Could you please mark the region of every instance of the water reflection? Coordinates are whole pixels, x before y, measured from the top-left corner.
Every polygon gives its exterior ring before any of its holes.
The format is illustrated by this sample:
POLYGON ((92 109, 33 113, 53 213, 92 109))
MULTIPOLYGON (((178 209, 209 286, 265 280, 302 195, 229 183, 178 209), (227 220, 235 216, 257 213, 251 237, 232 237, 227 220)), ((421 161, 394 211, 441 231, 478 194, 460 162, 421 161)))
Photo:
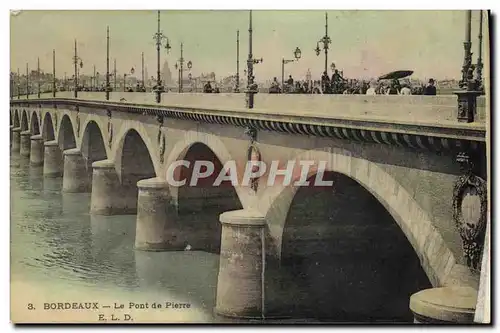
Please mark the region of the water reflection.
POLYGON ((43 177, 43 169, 30 167, 28 160, 18 155, 11 155, 11 274, 17 279, 21 279, 41 288, 48 286, 58 287, 62 292, 66 288, 85 294, 91 291, 99 291, 104 296, 119 293, 126 299, 132 300, 150 295, 163 300, 173 300, 192 304, 197 313, 182 319, 186 321, 199 321, 202 317, 204 322, 214 320, 212 313, 215 302, 219 255, 196 251, 188 252, 147 252, 134 250, 136 215, 118 216, 97 216, 89 214, 90 193, 61 193, 62 185, 62 177, 43 177))

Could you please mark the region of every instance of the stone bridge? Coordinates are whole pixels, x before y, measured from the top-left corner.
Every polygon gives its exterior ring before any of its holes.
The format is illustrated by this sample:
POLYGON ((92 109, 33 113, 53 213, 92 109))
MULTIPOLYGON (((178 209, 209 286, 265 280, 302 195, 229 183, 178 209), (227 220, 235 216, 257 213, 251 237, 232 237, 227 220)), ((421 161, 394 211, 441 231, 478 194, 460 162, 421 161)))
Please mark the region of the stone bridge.
POLYGON ((485 203, 481 195, 486 179, 486 107, 484 99, 479 98, 475 123, 458 123, 456 96, 256 95, 255 109, 245 109, 244 94, 165 94, 163 104, 154 104, 152 94, 114 93, 107 102, 102 93, 80 93, 79 99, 72 99, 70 94, 58 93, 57 98, 47 97, 11 100, 11 150, 29 158, 30 163, 48 177, 63 177, 63 192, 91 192, 91 214, 137 214, 136 249, 156 251, 183 250, 189 245, 192 249, 220 253, 216 313, 236 317, 292 317, 297 315, 320 318, 332 316, 344 320, 413 319, 408 307, 411 294, 430 288, 478 288, 479 274, 477 255, 469 245, 478 239, 467 238, 460 223, 469 217, 483 221, 485 203), (269 171, 248 185, 225 181, 218 187, 210 177, 195 186, 188 185, 196 161, 213 161, 217 173, 234 160, 238 180, 243 179, 242 171, 249 160, 266 162, 280 161, 280 170, 285 169, 289 161, 313 161, 313 167, 307 175, 308 180, 314 179, 319 163, 326 167, 322 178, 333 182, 333 186, 315 187, 278 184, 268 185, 269 171), (184 186, 174 186, 166 181, 169 166, 180 160, 190 161, 189 167, 179 167, 174 174, 177 180, 189 179, 184 186), (466 188, 468 179, 475 179, 477 187, 466 188), (465 201, 475 209, 464 210, 465 201))

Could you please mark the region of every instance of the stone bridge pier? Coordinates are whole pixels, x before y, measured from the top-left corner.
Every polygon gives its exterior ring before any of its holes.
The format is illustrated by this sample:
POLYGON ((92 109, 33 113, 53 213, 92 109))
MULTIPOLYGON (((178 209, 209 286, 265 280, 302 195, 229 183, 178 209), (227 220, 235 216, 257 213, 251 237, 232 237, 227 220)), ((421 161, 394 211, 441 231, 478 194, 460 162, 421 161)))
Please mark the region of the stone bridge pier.
MULTIPOLYGON (((28 156, 33 165, 43 165, 43 175, 62 177, 63 192, 90 192, 90 212, 96 222, 99 215, 136 214, 135 247, 138 251, 204 251, 220 255, 215 311, 219 315, 237 318, 313 318, 324 321, 414 321, 470 321, 470 305, 478 288, 480 265, 477 260, 481 251, 486 200, 485 128, 483 123, 459 124, 436 120, 431 124, 415 121, 412 117, 420 112, 438 115, 443 106, 424 99, 404 110, 393 100, 380 96, 385 105, 363 96, 362 106, 368 112, 393 110, 399 120, 393 122, 370 118, 322 117, 306 113, 297 116, 264 110, 211 110, 199 106, 190 108, 83 100, 56 99, 21 101, 12 105, 12 151, 28 156), (247 184, 243 182, 245 167, 251 161, 264 163, 268 168, 247 184), (401 119, 404 111, 411 114, 410 120, 401 119), (273 161, 278 162, 276 171, 271 169, 273 161)), ((355 107, 348 103, 329 103, 328 109, 355 107)))

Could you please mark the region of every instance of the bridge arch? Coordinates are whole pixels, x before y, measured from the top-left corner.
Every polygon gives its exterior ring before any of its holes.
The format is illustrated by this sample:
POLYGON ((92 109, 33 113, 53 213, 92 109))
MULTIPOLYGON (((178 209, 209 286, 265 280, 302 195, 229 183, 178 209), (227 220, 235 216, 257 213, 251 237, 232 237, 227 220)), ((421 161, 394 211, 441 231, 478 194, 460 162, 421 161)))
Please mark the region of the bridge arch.
POLYGON ((27 131, 29 128, 29 118, 28 113, 25 108, 24 110, 23 108, 21 118, 21 131, 27 131))
POLYGON ((38 113, 35 111, 33 111, 31 117, 31 122, 30 127, 32 135, 36 135, 40 134, 40 126, 39 122, 38 113))
MULTIPOLYGON (((88 114, 86 118, 84 118, 81 124, 80 133, 79 137, 80 141, 77 146, 81 147, 82 153, 83 153, 87 150, 83 146, 91 144, 95 149, 100 140, 103 146, 99 147, 99 151, 103 147, 105 151, 104 154, 106 156, 111 156, 111 149, 108 144, 107 139, 106 124, 102 122, 100 117, 94 114, 88 114)), ((102 156, 102 154, 98 152, 98 156, 102 156)), ((93 160, 97 161, 98 159, 93 160)))
POLYGON ((75 135, 72 123, 69 114, 64 114, 61 119, 61 122, 59 127, 58 136, 57 140, 60 148, 63 151, 69 149, 76 148, 76 142, 75 135))
POLYGON ((122 164, 125 145, 127 138, 132 138, 132 141, 128 140, 129 144, 137 145, 141 147, 141 153, 144 153, 144 157, 150 160, 153 166, 154 174, 153 178, 160 174, 161 167, 158 160, 153 153, 154 152, 158 151, 158 147, 156 147, 150 139, 148 133, 142 124, 138 122, 132 122, 125 121, 118 132, 115 132, 116 128, 116 123, 111 130, 112 138, 116 138, 113 144, 113 148, 108 156, 115 161, 117 171, 120 178, 123 170, 122 164))
MULTIPOLYGON (((364 207, 364 201, 372 214, 360 218, 368 219, 376 232, 366 234, 376 244, 381 239, 388 239, 383 235, 380 239, 378 233, 378 223, 387 223, 380 228, 386 228, 391 236, 390 241, 394 240, 402 249, 412 263, 408 271, 415 271, 420 277, 420 271, 425 274, 420 279, 422 286, 408 285, 408 288, 419 288, 428 284, 436 287, 446 285, 451 272, 456 263, 453 255, 446 245, 440 233, 433 227, 431 218, 396 180, 373 162, 352 156, 350 152, 335 147, 324 151, 309 151, 298 156, 297 160, 326 161, 326 177, 333 177, 334 186, 339 186, 340 196, 351 194, 351 201, 347 200, 334 202, 333 196, 327 198, 330 207, 337 205, 337 213, 344 208, 344 213, 336 215, 340 222, 351 219, 355 221, 358 217, 349 214, 359 213, 359 208, 346 212, 347 207, 353 207, 353 199, 359 207, 364 207), (377 209, 377 203, 383 210, 377 209), (360 198, 360 194, 365 199, 354 199, 360 198)), ((297 202, 304 204, 315 195, 313 188, 308 192, 306 187, 282 186, 267 187, 260 195, 259 209, 266 215, 270 237, 273 248, 284 267, 291 248, 304 249, 306 245, 298 246, 289 242, 297 235, 303 240, 311 236, 313 247, 326 241, 326 246, 319 251, 325 250, 331 255, 334 251, 326 250, 335 238, 340 236, 340 231, 332 232, 332 227, 320 225, 303 233, 305 218, 294 221, 290 214, 297 202), (294 236, 293 227, 289 229, 291 224, 298 228, 294 236), (329 240, 327 234, 334 235, 329 240)), ((314 260, 318 266, 319 255, 313 255, 310 260, 305 267, 312 264, 312 270, 320 268, 314 266, 314 260)), ((343 233, 347 238, 336 239, 336 244, 349 244, 351 235, 343 233)), ((382 264, 397 270, 401 270, 400 264, 391 264, 389 260, 382 264)), ((348 267, 343 273, 336 272, 333 276, 347 278, 348 267)), ((302 207, 302 211, 315 214, 306 203, 306 208, 302 207)), ((328 221, 332 215, 326 215, 322 217, 331 225, 332 221, 328 221)), ((334 264, 328 268, 332 274, 336 268, 334 264)), ((351 245, 350 249, 357 250, 358 245, 351 245)), ((294 272, 295 277, 305 272, 294 272)), ((324 297, 324 289, 318 297, 324 297)), ((394 252, 384 250, 391 256, 394 252)), ((315 176, 314 171, 308 176, 315 176)), ((378 298, 385 299, 380 294, 378 298)))
POLYGON ((101 128, 95 120, 89 120, 84 124, 83 131, 82 140, 80 145, 80 149, 84 158, 87 162, 87 166, 91 171, 91 166, 93 162, 107 159, 108 154, 107 152, 105 143, 101 128))
POLYGON ((124 204, 126 208, 126 213, 136 213, 137 208, 138 190, 137 184, 140 180, 152 178, 156 178, 156 173, 153 160, 147 145, 143 138, 136 129, 129 128, 123 137, 119 141, 115 163, 116 169, 121 183, 120 192, 124 204))
MULTIPOLYGON (((184 137, 179 140, 178 139, 172 148, 166 160, 166 168, 177 160, 184 158, 190 147, 197 143, 202 144, 212 151, 216 158, 224 165, 229 161, 234 161, 234 159, 224 144, 216 135, 209 133, 203 133, 195 130, 185 131, 184 137)), ((239 201, 243 207, 247 207, 250 203, 250 193, 247 187, 236 186, 235 190, 238 197, 239 201)), ((177 201, 177 193, 174 188, 171 192, 174 200, 177 201)), ((165 174, 160 177, 166 178, 165 174)))
POLYGON ((42 136, 44 141, 50 141, 55 140, 55 134, 54 125, 52 120, 52 116, 50 112, 46 112, 43 116, 42 125, 42 136))

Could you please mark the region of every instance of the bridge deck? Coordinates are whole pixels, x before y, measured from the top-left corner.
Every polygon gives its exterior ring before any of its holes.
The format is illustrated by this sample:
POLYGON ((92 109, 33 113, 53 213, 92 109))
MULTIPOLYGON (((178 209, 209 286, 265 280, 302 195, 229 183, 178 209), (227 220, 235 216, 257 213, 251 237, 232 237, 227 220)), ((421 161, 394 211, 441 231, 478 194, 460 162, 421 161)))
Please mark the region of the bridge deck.
MULTIPOLYGON (((486 131, 486 101, 484 97, 478 98, 478 114, 474 123, 459 123, 456 118, 457 110, 457 99, 456 95, 430 96, 376 96, 354 95, 289 95, 259 94, 255 95, 255 108, 251 110, 245 108, 245 94, 229 94, 173 93, 169 92, 162 95, 161 106, 193 111, 198 110, 207 112, 229 114, 242 117, 257 116, 262 119, 276 119, 285 118, 289 121, 298 120, 306 120, 318 122, 329 122, 333 120, 342 122, 351 121, 357 121, 365 123, 376 123, 383 126, 396 125, 406 125, 430 127, 486 131)), ((132 104, 146 106, 158 106, 153 93, 137 93, 118 92, 110 94, 110 102, 115 103, 132 104)), ((79 92, 78 99, 88 101, 105 102, 105 94, 93 92, 79 92)), ((58 92, 56 98, 73 98, 73 92, 58 92)), ((52 94, 42 94, 41 99, 52 98, 52 94)), ((29 100, 36 99, 36 95, 32 95, 29 100)))

